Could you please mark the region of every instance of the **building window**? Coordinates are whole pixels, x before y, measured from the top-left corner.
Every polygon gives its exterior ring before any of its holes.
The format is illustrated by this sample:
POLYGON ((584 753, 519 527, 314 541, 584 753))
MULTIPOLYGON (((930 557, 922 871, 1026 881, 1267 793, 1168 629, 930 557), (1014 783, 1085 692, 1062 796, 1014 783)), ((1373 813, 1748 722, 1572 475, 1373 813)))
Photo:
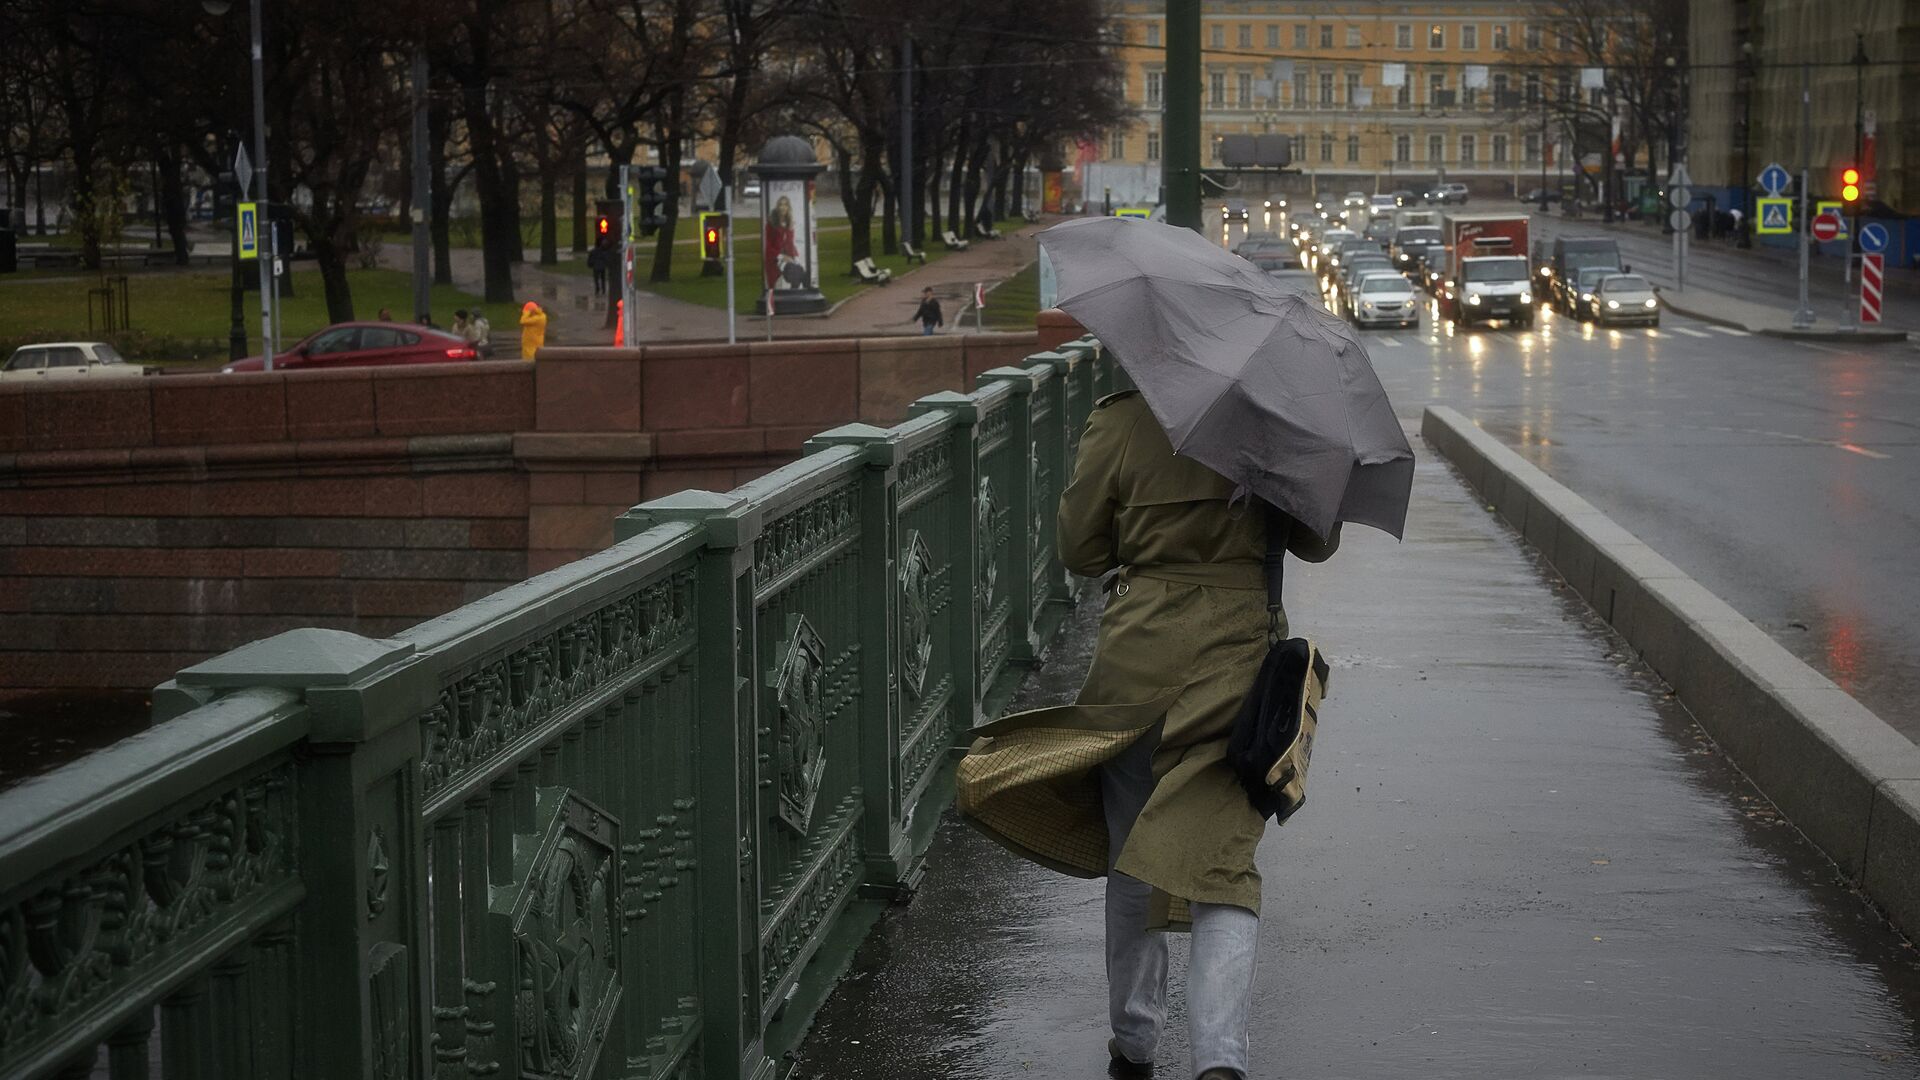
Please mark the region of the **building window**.
POLYGON ((1429 74, 1429 87, 1428 104, 1437 105, 1442 103, 1442 95, 1445 90, 1445 72, 1437 72, 1429 74))
MULTIPOLYGON (((1555 32, 1555 49, 1557 52, 1564 53, 1568 51, 1570 46, 1570 40, 1566 29, 1562 27, 1556 27, 1555 32)), ((1605 55, 1603 51, 1601 55, 1605 55)))
POLYGON ((1123 131, 1116 131, 1111 134, 1110 139, 1109 158, 1116 160, 1125 159, 1125 139, 1123 131))
POLYGON ((1429 26, 1428 34, 1429 50, 1443 50, 1445 46, 1445 30, 1443 24, 1434 23, 1429 26))
POLYGON ((1221 72, 1213 72, 1208 75, 1209 83, 1209 103, 1212 108, 1224 108, 1226 100, 1225 75, 1221 72))
POLYGON ((1303 70, 1296 70, 1293 79, 1293 100, 1296 108, 1305 108, 1309 105, 1308 82, 1308 74, 1303 70))
POLYGON ((1524 36, 1525 48, 1529 51, 1539 51, 1542 44, 1542 35, 1541 28, 1537 25, 1529 24, 1524 27, 1524 36))
POLYGON ((1438 164, 1444 162, 1444 135, 1435 133, 1428 136, 1427 144, 1427 158, 1430 163, 1438 164))
POLYGON ((1460 49, 1467 51, 1474 51, 1478 49, 1478 24, 1465 24, 1459 29, 1460 49))
POLYGON ((1333 47, 1333 40, 1334 28, 1331 23, 1319 25, 1319 43, 1321 48, 1325 49, 1329 49, 1333 47))
POLYGON ((1465 165, 1473 165, 1476 161, 1476 137, 1471 134, 1461 134, 1460 139, 1460 164, 1465 165))
POLYGON ((1319 105, 1324 106, 1330 106, 1334 104, 1334 74, 1330 72, 1320 72, 1319 77, 1319 105))
POLYGON ((1564 102, 1572 101, 1574 97, 1574 89, 1571 77, 1565 74, 1557 76, 1557 97, 1564 102))
POLYGON ((1240 24, 1237 30, 1237 37, 1238 47, 1243 48, 1250 48, 1252 45, 1252 27, 1247 24, 1240 24))
POLYGON ((1503 51, 1509 49, 1509 27, 1505 24, 1495 24, 1492 29, 1492 48, 1497 51, 1503 51))
POLYGON ((1295 134, 1290 137, 1290 160, 1294 162, 1303 162, 1306 158, 1306 143, 1304 135, 1295 134))
POLYGON ((1463 84, 1460 93, 1462 107, 1469 110, 1476 107, 1478 90, 1472 87, 1466 86, 1463 78, 1463 84))
POLYGON ((1210 160, 1215 163, 1219 163, 1221 159, 1221 142, 1219 138, 1215 137, 1209 141, 1209 150, 1210 160))
POLYGON ((1417 73, 1408 68, 1400 85, 1395 88, 1395 99, 1397 107, 1404 109, 1411 108, 1413 97, 1413 87, 1417 79, 1417 73))
POLYGON ((1509 96, 1509 76, 1505 73, 1496 73, 1491 76, 1494 102, 1496 107, 1508 107, 1511 103, 1509 96))
POLYGON ((1539 103, 1541 87, 1540 79, 1537 74, 1530 73, 1525 76, 1524 89, 1524 99, 1528 105, 1539 103))
POLYGON ((1295 49, 1306 49, 1308 45, 1308 27, 1302 23, 1293 26, 1292 42, 1295 49))
POLYGON ((1362 46, 1362 32, 1359 27, 1349 25, 1346 30, 1346 45, 1350 48, 1358 48, 1362 46))
POLYGON ((1506 164, 1509 159, 1509 137, 1505 134, 1494 134, 1491 140, 1491 161, 1495 164, 1506 164))
POLYGON ((1540 152, 1541 144, 1539 133, 1528 133, 1523 140, 1523 153, 1525 162, 1531 164, 1538 163, 1541 156, 1540 152))
POLYGON ((1223 48, 1225 43, 1224 30, 1224 26, 1215 23, 1210 29, 1211 39, 1211 46, 1216 49, 1223 48))
POLYGON ((1146 28, 1146 45, 1152 47, 1156 47, 1160 45, 1160 28, 1158 24, 1149 24, 1146 28))
POLYGON ((1394 160, 1398 163, 1411 163, 1411 136, 1407 134, 1397 134, 1394 140, 1394 160))
POLYGON ((1349 108, 1353 108, 1358 97, 1361 76, 1359 72, 1349 70, 1345 78, 1345 99, 1349 108))
POLYGON ((1412 26, 1408 24, 1398 24, 1396 28, 1395 45, 1397 49, 1409 51, 1412 47, 1412 26))
POLYGON ((1280 46, 1280 28, 1279 24, 1268 24, 1266 27, 1266 44, 1269 49, 1278 49, 1280 46))
POLYGON ((1334 137, 1329 133, 1322 133, 1320 140, 1320 161, 1324 163, 1331 163, 1334 159, 1334 137))
POLYGON ((1161 137, 1159 131, 1149 131, 1146 136, 1146 157, 1148 161, 1155 162, 1160 160, 1161 152, 1161 137))
POLYGON ((1597 106, 1603 105, 1605 92, 1603 88, 1597 87, 1589 88, 1588 96, 1590 105, 1597 106))
POLYGON ((1164 71, 1150 70, 1145 73, 1145 101, 1148 106, 1157 107, 1162 105, 1163 99, 1164 71))
POLYGON ((1361 142, 1360 137, 1356 134, 1348 134, 1346 141, 1346 161, 1351 164, 1360 162, 1361 142))
POLYGON ((1249 109, 1253 107, 1253 78, 1250 72, 1242 71, 1237 74, 1237 87, 1239 107, 1243 109, 1249 109))

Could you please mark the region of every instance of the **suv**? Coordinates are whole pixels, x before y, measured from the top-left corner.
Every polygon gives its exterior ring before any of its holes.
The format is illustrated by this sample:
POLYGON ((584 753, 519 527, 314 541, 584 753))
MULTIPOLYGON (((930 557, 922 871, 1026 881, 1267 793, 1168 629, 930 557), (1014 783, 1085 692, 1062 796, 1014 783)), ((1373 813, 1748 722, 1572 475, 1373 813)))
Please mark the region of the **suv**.
POLYGON ((0 381, 19 383, 36 380, 83 378, 90 379, 137 377, 153 373, 154 369, 128 363, 110 344, 102 342, 54 342, 30 344, 16 349, 0 370, 0 381))
POLYGON ((1469 192, 1465 183, 1455 182, 1440 184, 1436 190, 1436 201, 1446 204, 1464 205, 1468 202, 1469 192))

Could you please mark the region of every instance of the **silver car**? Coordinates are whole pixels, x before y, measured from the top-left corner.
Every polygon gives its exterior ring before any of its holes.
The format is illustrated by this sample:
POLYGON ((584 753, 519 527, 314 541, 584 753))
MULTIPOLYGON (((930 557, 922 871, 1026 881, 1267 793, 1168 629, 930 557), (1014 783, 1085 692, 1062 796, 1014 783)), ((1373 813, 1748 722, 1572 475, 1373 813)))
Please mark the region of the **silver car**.
POLYGON ((1351 321, 1358 326, 1393 325, 1413 328, 1419 324, 1418 294, 1411 283, 1402 275, 1390 270, 1364 272, 1352 286, 1348 308, 1351 321))
POLYGON ((1614 273, 1603 277, 1595 288, 1591 306, 1596 322, 1602 325, 1625 323, 1640 323, 1657 326, 1659 322, 1658 300, 1649 282, 1642 275, 1614 273))
POLYGON ((0 380, 15 383, 34 381, 81 379, 137 378, 151 373, 153 369, 129 363, 107 342, 51 342, 26 345, 16 349, 0 370, 0 380))

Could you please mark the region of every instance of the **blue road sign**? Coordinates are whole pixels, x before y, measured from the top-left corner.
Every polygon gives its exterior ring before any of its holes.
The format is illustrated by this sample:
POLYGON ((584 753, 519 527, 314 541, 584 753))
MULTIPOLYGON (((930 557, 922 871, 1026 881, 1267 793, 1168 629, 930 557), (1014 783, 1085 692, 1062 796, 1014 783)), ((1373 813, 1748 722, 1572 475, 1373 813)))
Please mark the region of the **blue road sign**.
POLYGON ((259 238, 257 204, 252 202, 242 202, 237 204, 237 217, 236 226, 238 237, 238 257, 243 260, 257 260, 259 253, 259 238))
POLYGON ((1770 196, 1778 196, 1787 189, 1791 182, 1791 177, 1787 170, 1776 162, 1765 167, 1759 175, 1758 181, 1762 189, 1770 196))
POLYGON ((1769 198, 1755 201, 1760 217, 1755 231, 1760 234, 1782 234, 1791 232, 1792 226, 1791 201, 1784 198, 1769 198))
POLYGON ((1859 243, 1863 252, 1873 254, 1884 253, 1890 242, 1889 232, 1885 226, 1878 222, 1869 222, 1860 228, 1859 243))

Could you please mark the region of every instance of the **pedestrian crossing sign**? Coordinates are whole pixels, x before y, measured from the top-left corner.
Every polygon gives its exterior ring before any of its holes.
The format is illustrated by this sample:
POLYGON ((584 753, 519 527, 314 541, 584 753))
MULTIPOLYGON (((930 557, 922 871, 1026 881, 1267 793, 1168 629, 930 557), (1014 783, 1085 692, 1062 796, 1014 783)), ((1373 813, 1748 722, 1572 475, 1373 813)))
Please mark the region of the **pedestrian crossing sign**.
POLYGON ((1792 232, 1792 219, 1791 200, 1787 198, 1763 198, 1756 201, 1757 215, 1756 232, 1760 234, 1785 234, 1792 232))
POLYGON ((1835 239, 1849 239, 1849 232, 1847 218, 1845 214, 1845 204, 1838 201, 1823 200, 1815 202, 1813 215, 1815 219, 1826 214, 1832 214, 1839 223, 1839 229, 1835 239))
POLYGON ((236 232, 238 239, 238 257, 242 260, 258 260, 259 253, 258 204, 253 202, 242 202, 237 204, 236 232))

